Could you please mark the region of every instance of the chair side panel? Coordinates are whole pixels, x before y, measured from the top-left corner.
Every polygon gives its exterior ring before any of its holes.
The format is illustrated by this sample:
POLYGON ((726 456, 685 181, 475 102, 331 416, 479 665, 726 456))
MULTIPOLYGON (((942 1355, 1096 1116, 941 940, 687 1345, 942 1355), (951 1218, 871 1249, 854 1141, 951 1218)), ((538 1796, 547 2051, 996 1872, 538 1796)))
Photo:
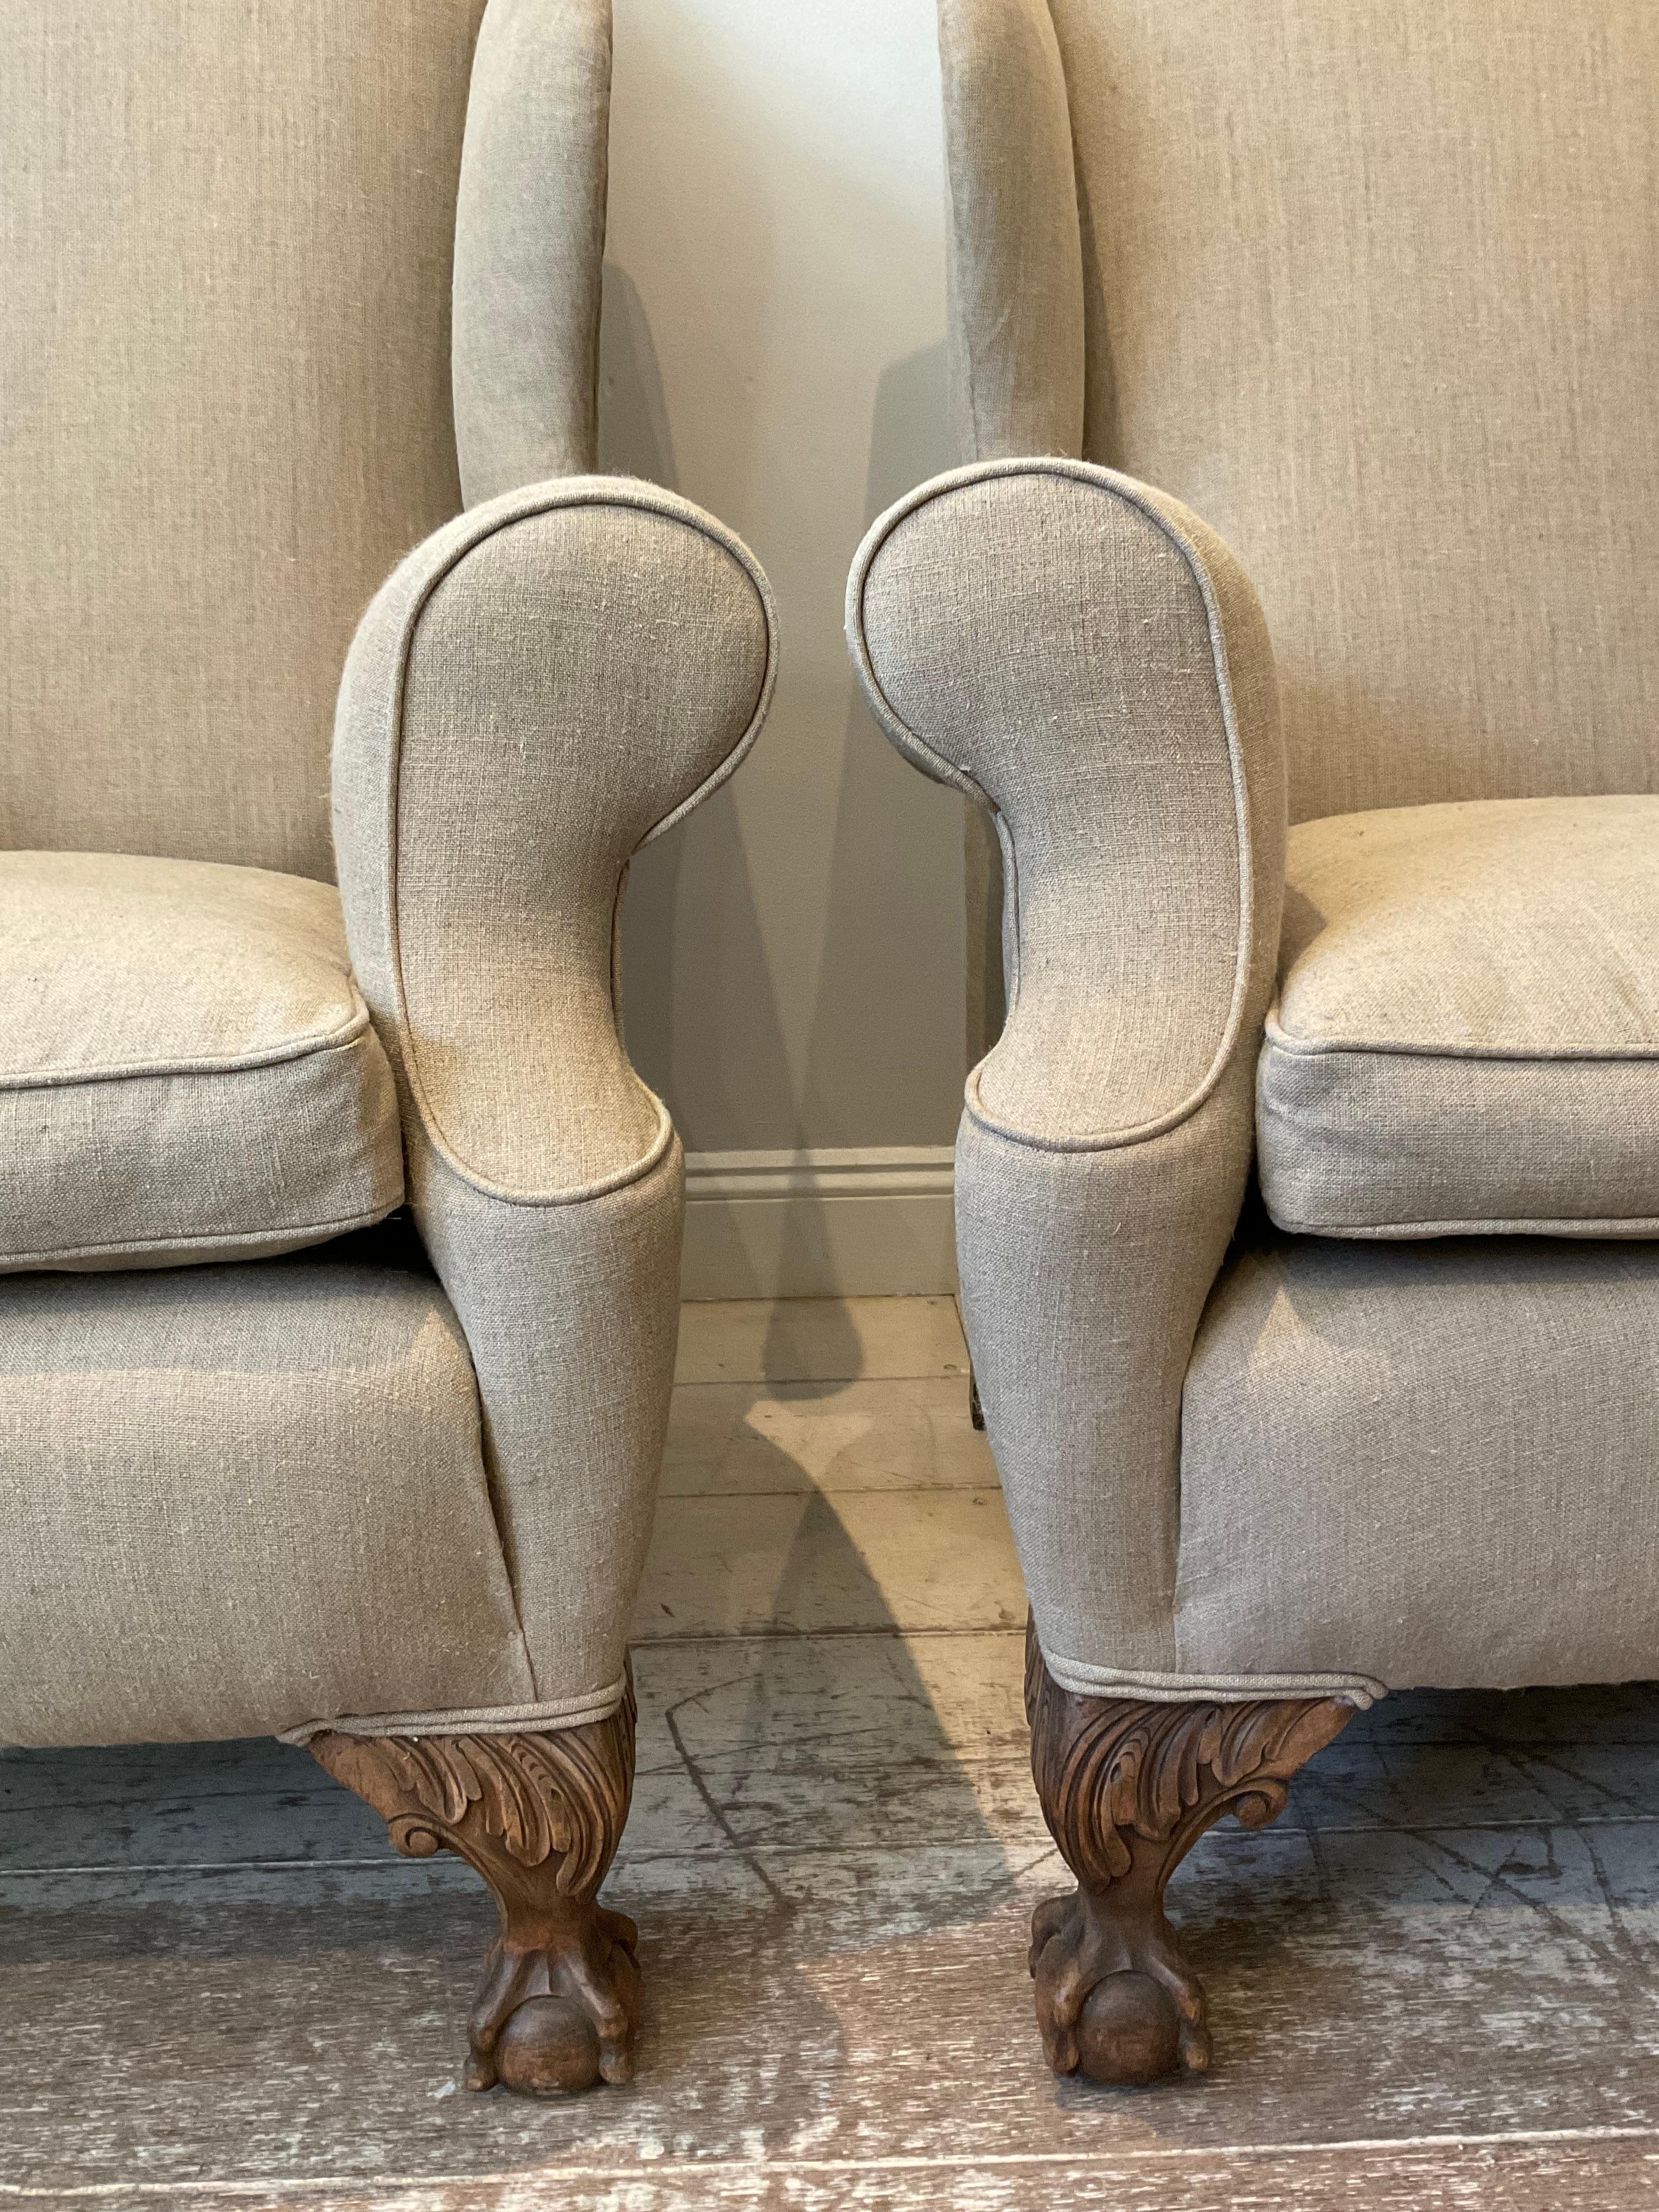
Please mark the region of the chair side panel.
POLYGON ((1391 1687, 1501 1687, 1646 1679, 1659 1637, 1659 1492, 1654 1482, 1652 1440, 1659 1419, 1659 1245, 1502 1237, 1380 1245, 1257 1232, 1242 1237, 1209 1301, 1185 1382, 1176 1635, 1180 1670, 1196 1675, 1348 1673, 1391 1687))
POLYGON ((281 1731, 338 1717, 458 1712, 477 1721, 535 1694, 483 1463, 477 1397, 466 1340, 438 1285, 391 1231, 376 1230, 317 1255, 137 1273, 15 1275, 0 1283, 0 1503, 9 1535, 0 1566, 0 1741, 24 1745, 224 1738, 281 1731))

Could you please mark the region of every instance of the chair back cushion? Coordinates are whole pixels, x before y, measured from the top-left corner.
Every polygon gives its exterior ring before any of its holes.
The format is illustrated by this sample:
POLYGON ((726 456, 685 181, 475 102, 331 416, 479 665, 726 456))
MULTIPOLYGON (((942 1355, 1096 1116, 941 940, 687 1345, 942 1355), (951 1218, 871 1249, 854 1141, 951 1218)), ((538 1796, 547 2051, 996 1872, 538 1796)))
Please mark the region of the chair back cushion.
POLYGON ((0 460, 0 647, 5 721, 0 731, 0 845, 144 851, 329 876, 328 744, 337 681, 356 620, 397 558, 460 505, 451 394, 450 294, 464 125, 479 0, 0 0, 0 380, 5 396, 0 460))
POLYGON ((1278 653, 1294 818, 1455 799, 1659 789, 1659 7, 1644 0, 1049 0, 1072 110, 1084 268, 1086 368, 1085 452, 1179 495, 1233 544, 1258 588, 1278 653))

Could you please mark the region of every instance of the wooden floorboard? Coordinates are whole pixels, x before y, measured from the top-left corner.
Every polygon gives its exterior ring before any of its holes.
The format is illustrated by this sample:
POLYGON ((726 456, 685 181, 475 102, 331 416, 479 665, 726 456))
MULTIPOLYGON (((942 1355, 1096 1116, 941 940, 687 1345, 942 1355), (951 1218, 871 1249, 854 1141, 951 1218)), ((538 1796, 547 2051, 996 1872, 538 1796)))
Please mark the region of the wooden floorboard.
MULTIPOLYGON (((1483 2144, 1441 2140, 1416 2145, 1243 2147, 1212 2153, 1078 2159, 1063 2152, 1000 2162, 964 2160, 662 2161, 648 2173, 596 2170, 471 2180, 450 2176, 416 2177, 365 2189, 349 2182, 302 2186, 276 2201, 305 2212, 549 2212, 561 2205, 577 2212, 909 2212, 910 2207, 949 2205, 957 2212, 1608 2212, 1659 2202, 1659 2152, 1644 2138, 1483 2144)), ((210 2212, 246 2212, 247 2197, 210 2189, 189 2201, 210 2212)))
MULTIPOLYGON (((638 2082, 568 2106, 469 2096, 454 2086, 465 1989, 492 1916, 462 1869, 441 1866, 181 1868, 134 1875, 12 1872, 0 1881, 0 2133, 5 2182, 34 2187, 390 2174, 483 2175, 605 2166, 648 2177, 656 2160, 986 2160, 1210 2152, 1260 2144, 1659 2129, 1659 1917, 1649 1831, 1607 1826, 1589 1850, 1577 1832, 1218 1835, 1181 1876, 1171 1903, 1209 1990, 1220 2062, 1209 2079, 1129 2096, 1051 2081, 1036 2048, 1021 1953, 1026 1912, 1054 1878, 1051 1861, 993 1843, 865 1850, 743 1847, 626 1868, 611 1893, 641 1921, 649 1999, 638 2082)), ((825 2176, 823 2203, 860 2202, 825 2176)), ((1055 2201, 1034 2167, 1026 2201, 1055 2201)))

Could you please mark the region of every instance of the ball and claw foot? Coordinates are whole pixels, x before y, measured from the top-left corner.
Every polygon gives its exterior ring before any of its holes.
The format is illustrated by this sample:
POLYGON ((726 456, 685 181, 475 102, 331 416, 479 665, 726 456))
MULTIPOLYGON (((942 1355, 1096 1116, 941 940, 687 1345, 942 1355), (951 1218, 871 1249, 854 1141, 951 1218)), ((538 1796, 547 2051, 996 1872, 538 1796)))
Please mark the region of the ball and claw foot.
POLYGON ((1173 2073, 1200 2074, 1210 2068, 1212 2048, 1202 1988, 1186 1964, 1162 1907, 1166 1882, 1188 1850, 1225 1813, 1251 1829, 1267 1825, 1283 1809, 1291 1778, 1352 1717, 1351 1705, 1327 1697, 1165 1701, 1077 1694, 1049 1676, 1034 1629, 1027 1629, 1026 1708, 1032 1731, 1032 1772, 1048 1827, 1079 1887, 1036 1908, 1030 1959, 1044 2054, 1056 2074, 1081 2073, 1100 2082, 1140 2086, 1173 2073))
POLYGON ((498 2085, 520 2094, 546 2096, 584 2093, 601 2082, 622 2084, 633 2078, 633 2040, 640 2006, 636 1928, 626 1916, 595 1905, 591 1925, 568 1924, 530 1948, 500 1938, 491 1948, 470 2027, 470 2056, 464 2079, 466 2088, 484 2092, 498 2085))
POLYGON ((471 2019, 465 2086, 546 2096, 630 2080, 641 1991, 634 1922, 598 1904, 597 1893, 618 1844, 629 1810, 634 1768, 635 1710, 630 1668, 619 1710, 603 1719, 557 1731, 396 1737, 319 1730, 308 1745, 319 1764, 381 1814, 397 1850, 418 1859, 447 1849, 467 1861, 489 1885, 499 1910, 501 1931, 489 1948, 471 2019))
POLYGON ((1058 2075, 1079 2072, 1098 2083, 1143 2087, 1175 2072, 1203 2073, 1211 2064, 1212 2049, 1202 1988, 1185 1966, 1166 1923, 1138 1943, 1127 1930, 1102 1925, 1081 1890, 1040 1904, 1033 1915, 1030 1969, 1035 1979, 1037 2021, 1048 2063, 1058 2075))

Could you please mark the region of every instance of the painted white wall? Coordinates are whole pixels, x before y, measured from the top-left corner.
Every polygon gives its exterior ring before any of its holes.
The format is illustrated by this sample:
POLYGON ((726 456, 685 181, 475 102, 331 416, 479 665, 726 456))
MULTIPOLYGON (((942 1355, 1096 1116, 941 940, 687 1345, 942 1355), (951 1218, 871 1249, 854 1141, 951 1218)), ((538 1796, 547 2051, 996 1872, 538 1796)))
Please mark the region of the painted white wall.
MULTIPOLYGON (((879 735, 857 692, 841 635, 846 568, 867 522, 908 486, 951 462, 945 386, 942 151, 933 0, 617 0, 601 408, 602 465, 651 477, 701 502, 739 532, 768 568, 780 604, 784 648, 775 705, 756 752, 732 785, 636 862, 625 920, 623 970, 629 1050, 673 1111, 690 1154, 827 1152, 948 1146, 959 1113, 964 1055, 962 803, 907 768, 879 735)), ((810 1255, 787 1287, 813 1288, 810 1255)))

